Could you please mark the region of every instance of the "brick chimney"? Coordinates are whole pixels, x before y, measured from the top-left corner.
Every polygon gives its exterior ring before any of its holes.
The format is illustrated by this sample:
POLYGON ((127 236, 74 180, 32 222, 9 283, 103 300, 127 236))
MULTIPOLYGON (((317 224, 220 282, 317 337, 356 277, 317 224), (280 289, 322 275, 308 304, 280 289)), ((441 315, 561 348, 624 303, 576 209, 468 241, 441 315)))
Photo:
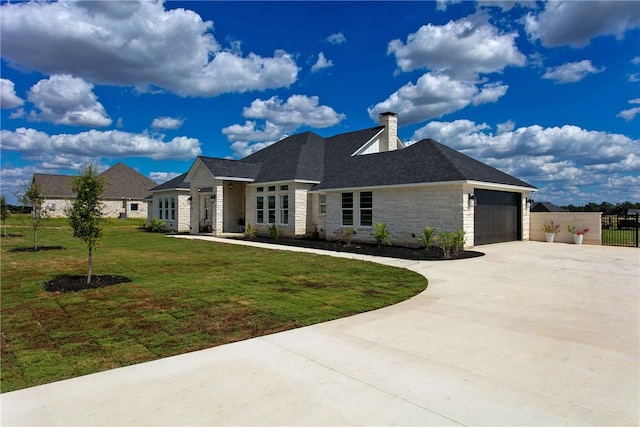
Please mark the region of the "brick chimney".
POLYGON ((397 132, 398 114, 391 112, 384 112, 379 114, 379 122, 380 126, 384 126, 384 129, 380 137, 379 148, 380 152, 398 150, 398 141, 397 132))

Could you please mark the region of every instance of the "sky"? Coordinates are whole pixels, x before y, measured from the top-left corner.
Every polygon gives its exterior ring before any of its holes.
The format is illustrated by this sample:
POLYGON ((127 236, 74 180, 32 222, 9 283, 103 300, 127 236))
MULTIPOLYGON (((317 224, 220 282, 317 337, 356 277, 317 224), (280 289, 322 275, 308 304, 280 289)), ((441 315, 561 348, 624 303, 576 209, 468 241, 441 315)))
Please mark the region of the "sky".
POLYGON ((323 137, 378 126, 378 113, 390 111, 399 114, 399 136, 406 145, 429 137, 538 187, 533 199, 563 205, 640 200, 640 1, 579 1, 529 2, 511 1, 241 2, 199 1, 195 2, 77 1, 62 0, 57 2, 2 2, 0 6, 1 193, 12 203, 16 191, 36 173, 76 175, 85 164, 94 163, 101 171, 121 161, 160 184, 188 170, 197 155, 239 159, 292 134, 311 130, 323 137))

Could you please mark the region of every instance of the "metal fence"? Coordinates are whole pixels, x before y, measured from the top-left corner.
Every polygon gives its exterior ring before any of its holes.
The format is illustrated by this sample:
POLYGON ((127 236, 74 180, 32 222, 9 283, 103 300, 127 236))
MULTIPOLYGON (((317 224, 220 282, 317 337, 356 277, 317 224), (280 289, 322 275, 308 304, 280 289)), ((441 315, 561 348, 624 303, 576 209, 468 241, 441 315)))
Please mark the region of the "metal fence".
POLYGON ((634 214, 630 215, 602 215, 602 245, 617 246, 639 247, 640 219, 640 214, 634 214))

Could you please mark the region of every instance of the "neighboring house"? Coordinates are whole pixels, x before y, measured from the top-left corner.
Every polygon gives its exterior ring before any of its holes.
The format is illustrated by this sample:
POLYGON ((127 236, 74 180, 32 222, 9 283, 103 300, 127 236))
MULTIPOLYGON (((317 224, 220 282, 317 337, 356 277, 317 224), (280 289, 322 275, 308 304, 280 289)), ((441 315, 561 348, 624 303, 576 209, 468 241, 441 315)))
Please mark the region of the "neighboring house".
POLYGON ((149 202, 148 209, 148 224, 155 218, 162 220, 165 224, 165 229, 177 232, 188 232, 191 230, 190 223, 190 214, 191 200, 189 183, 183 182, 187 174, 185 173, 149 190, 151 194, 145 201, 149 202))
POLYGON ((190 185, 191 207, 191 233, 210 232, 216 235, 240 231, 245 224, 250 224, 260 233, 267 234, 270 226, 275 225, 280 235, 301 237, 318 231, 322 237, 331 240, 336 238, 336 232, 352 226, 357 231, 353 241, 374 242, 372 232, 376 223, 387 223, 392 243, 400 245, 417 245, 417 237, 427 225, 442 231, 465 230, 467 246, 506 241, 529 239, 529 220, 528 197, 535 187, 430 139, 425 139, 405 147, 397 136, 397 114, 384 112, 380 117, 380 126, 323 138, 312 132, 293 135, 240 160, 228 160, 198 156, 183 181, 190 185))
POLYGON ((549 202, 537 202, 532 206, 531 211, 532 212, 566 212, 568 211, 559 206, 553 204, 549 202))
MULTIPOLYGON (((101 194, 100 199, 104 216, 108 218, 147 218, 147 206, 143 200, 149 194, 149 190, 158 184, 123 163, 119 163, 99 174, 105 179, 106 185, 105 191, 101 194)), ((72 189, 72 182, 73 176, 65 175, 37 174, 33 175, 33 182, 39 185, 45 200, 44 205, 50 217, 64 217, 66 207, 72 203, 76 196, 72 189)))

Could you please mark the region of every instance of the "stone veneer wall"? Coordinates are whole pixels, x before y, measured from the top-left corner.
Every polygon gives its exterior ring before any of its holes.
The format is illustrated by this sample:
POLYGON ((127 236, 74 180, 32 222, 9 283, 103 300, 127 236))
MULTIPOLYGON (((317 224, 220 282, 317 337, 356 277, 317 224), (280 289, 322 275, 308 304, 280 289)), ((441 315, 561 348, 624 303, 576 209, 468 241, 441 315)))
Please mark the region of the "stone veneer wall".
MULTIPOLYGON (((101 200, 102 210, 104 217, 109 218, 118 218, 121 213, 125 213, 125 208, 122 202, 126 203, 126 210, 127 218, 134 218, 147 219, 148 213, 147 203, 141 200, 101 200), (138 210, 131 210, 131 205, 137 203, 138 207, 138 210)), ((46 199, 44 205, 47 210, 47 215, 52 218, 57 218, 66 217, 65 212, 65 208, 69 206, 74 202, 70 199, 46 199)))
MULTIPOLYGON (((406 246, 419 246, 418 238, 425 226, 430 226, 440 231, 455 231, 463 228, 467 233, 467 239, 466 246, 473 246, 473 211, 469 215, 462 184, 452 185, 432 185, 405 187, 382 188, 372 189, 373 195, 373 223, 386 223, 389 231, 392 244, 406 246)), ((345 228, 341 223, 341 197, 342 191, 327 192, 326 234, 328 240, 334 240, 336 231, 345 228)), ((356 234, 353 241, 368 242, 376 242, 372 234, 374 227, 359 227, 359 193, 368 189, 354 190, 354 219, 356 234)))
POLYGON ((555 235, 554 242, 563 243, 573 243, 573 237, 567 230, 567 225, 571 225, 581 228, 589 228, 589 232, 584 235, 583 244, 588 244, 601 245, 601 237, 602 233, 601 224, 601 212, 530 212, 530 240, 535 241, 546 241, 543 225, 553 222, 560 225, 560 232, 555 235))

